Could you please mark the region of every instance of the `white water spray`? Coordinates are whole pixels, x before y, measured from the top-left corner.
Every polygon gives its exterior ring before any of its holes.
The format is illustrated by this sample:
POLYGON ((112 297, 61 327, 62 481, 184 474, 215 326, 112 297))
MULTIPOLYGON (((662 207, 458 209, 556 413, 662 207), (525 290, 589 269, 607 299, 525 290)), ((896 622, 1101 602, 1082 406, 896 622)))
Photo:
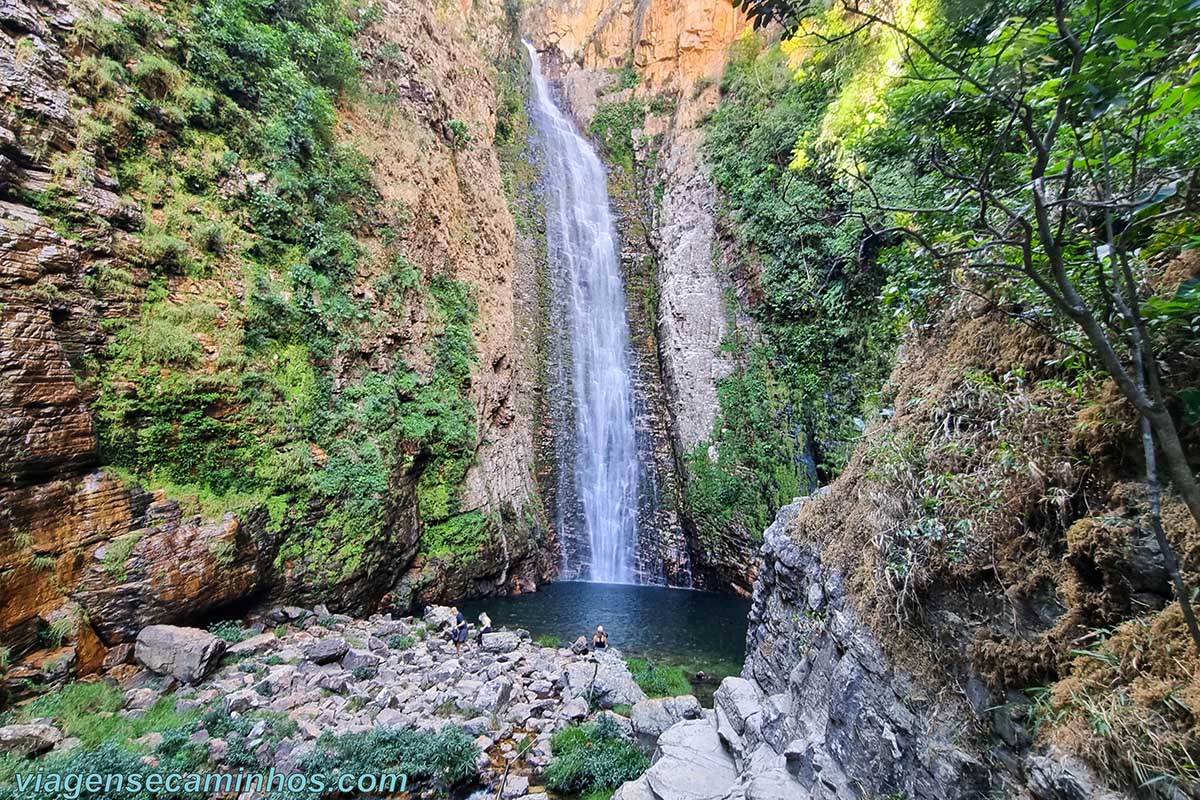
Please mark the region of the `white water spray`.
MULTIPOLYGON (((621 583, 635 582, 639 469, 635 429, 630 337, 615 229, 609 203, 606 174, 598 155, 553 101, 536 49, 526 42, 533 66, 534 101, 531 116, 543 150, 548 257, 556 303, 568 329, 560 333, 570 338, 570 382, 574 398, 574 488, 580 509, 581 522, 589 548, 590 580, 621 583)), ((578 553, 564 556, 579 559, 578 553)))

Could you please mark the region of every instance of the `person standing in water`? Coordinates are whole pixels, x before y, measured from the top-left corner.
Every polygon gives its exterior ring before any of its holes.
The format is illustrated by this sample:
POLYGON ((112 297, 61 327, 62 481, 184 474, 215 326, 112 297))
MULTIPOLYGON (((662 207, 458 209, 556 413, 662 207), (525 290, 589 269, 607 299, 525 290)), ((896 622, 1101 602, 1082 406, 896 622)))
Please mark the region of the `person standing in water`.
POLYGON ((608 635, 604 630, 602 625, 598 625, 595 633, 592 638, 592 645, 594 650, 599 650, 606 649, 608 644, 608 635))

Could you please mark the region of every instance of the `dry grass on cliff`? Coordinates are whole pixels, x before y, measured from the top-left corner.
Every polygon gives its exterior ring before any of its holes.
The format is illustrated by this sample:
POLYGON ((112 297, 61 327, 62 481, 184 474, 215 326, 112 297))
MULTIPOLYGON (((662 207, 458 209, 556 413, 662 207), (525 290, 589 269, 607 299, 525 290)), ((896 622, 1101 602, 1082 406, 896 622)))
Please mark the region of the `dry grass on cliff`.
POLYGON ((1178 603, 1173 603, 1160 613, 1124 623, 1103 640, 1089 649, 1077 650, 1068 673, 1038 700, 1036 717, 1044 724, 1049 740, 1084 757, 1110 775, 1120 776, 1132 785, 1171 784, 1194 789, 1200 780, 1200 724, 1194 711, 1200 708, 1200 659, 1189 637, 1178 603))
POLYGON ((1045 365, 1056 357, 1054 345, 996 314, 986 314, 931 330, 910 348, 893 375, 893 415, 874 426, 829 494, 800 516, 800 536, 826 543, 825 557, 848 572, 866 614, 878 631, 892 635, 921 621, 925 598, 934 587, 970 585, 999 597, 1055 576, 1058 555, 1045 537, 1056 538, 1067 526, 1089 479, 1089 469, 1080 456, 1075 418, 1087 406, 1080 392, 1048 376, 1045 365))
MULTIPOLYGON (((1107 382, 1063 381, 1056 345, 994 312, 969 309, 911 342, 892 376, 892 413, 870 429, 847 469, 822 497, 806 505, 795 523, 795 537, 822 545, 824 560, 845 572, 860 613, 900 667, 941 687, 975 675, 999 691, 1028 691, 1037 698, 1029 713, 1031 726, 1042 737, 1086 758, 1110 776, 1136 787, 1150 781, 1187 785, 1200 780, 1200 687, 1197 657, 1171 596, 1146 521, 1145 490, 1139 482, 1135 415, 1107 382)), ((1200 558, 1200 533, 1181 504, 1168 502, 1163 522, 1185 565, 1200 558)), ((1188 574, 1189 585, 1200 586, 1200 575, 1188 574)))

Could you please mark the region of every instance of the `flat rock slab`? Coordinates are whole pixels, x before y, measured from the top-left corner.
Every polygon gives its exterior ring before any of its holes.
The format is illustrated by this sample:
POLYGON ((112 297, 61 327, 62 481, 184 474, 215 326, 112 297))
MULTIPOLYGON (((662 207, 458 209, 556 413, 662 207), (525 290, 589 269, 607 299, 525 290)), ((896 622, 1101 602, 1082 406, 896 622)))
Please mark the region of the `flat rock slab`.
MULTIPOLYGON (((646 784, 656 797, 662 800, 721 800, 733 789, 739 778, 733 759, 725 749, 713 725, 706 719, 683 721, 671 727, 660 736, 654 762, 645 775, 646 784)), ((623 795, 627 800, 640 800, 637 794, 623 795)))
POLYGON ((571 661, 565 665, 563 676, 567 694, 573 697, 595 697, 601 706, 608 708, 620 704, 633 705, 646 699, 646 695, 637 684, 623 661, 613 657, 598 657, 593 661, 571 661))
POLYGON ((203 630, 166 625, 153 625, 142 629, 136 639, 134 653, 136 660, 148 669, 158 674, 169 676, 188 684, 198 684, 218 663, 226 648, 226 642, 218 637, 203 630))
POLYGON ((520 644, 520 639, 516 633, 509 631, 498 631, 486 633, 482 635, 482 649, 486 652, 498 654, 511 652, 517 649, 520 644))

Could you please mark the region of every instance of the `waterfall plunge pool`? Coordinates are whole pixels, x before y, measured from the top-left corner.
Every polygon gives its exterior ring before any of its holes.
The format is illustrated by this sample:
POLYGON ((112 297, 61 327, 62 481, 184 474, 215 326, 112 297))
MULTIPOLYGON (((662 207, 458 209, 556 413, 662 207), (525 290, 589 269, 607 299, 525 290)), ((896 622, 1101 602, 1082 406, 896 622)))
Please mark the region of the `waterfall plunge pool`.
POLYGON ((496 627, 525 628, 535 637, 556 636, 566 647, 579 635, 591 636, 597 625, 603 625, 610 636, 610 645, 628 657, 638 657, 682 667, 703 705, 711 706, 711 696, 722 677, 740 674, 744 658, 749 602, 738 596, 655 586, 578 582, 561 582, 545 585, 535 593, 462 602, 458 606, 472 623, 486 610, 496 627), (697 681, 700 671, 711 677, 697 681))

